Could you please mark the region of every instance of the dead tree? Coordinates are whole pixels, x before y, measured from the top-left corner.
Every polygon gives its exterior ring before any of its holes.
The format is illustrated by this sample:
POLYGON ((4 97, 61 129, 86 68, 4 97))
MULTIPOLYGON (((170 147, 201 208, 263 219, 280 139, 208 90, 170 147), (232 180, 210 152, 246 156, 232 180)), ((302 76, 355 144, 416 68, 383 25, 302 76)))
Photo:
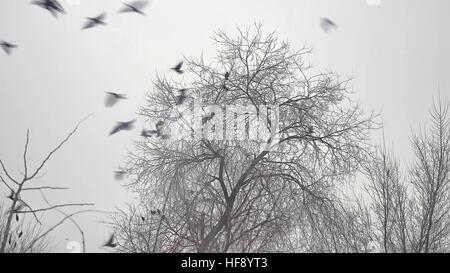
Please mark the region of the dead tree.
POLYGON ((123 240, 119 243, 124 251, 154 252, 279 252, 300 249, 299 245, 291 240, 303 227, 298 207, 306 207, 313 203, 319 205, 331 201, 337 178, 352 174, 367 156, 369 131, 376 126, 373 115, 365 115, 359 106, 349 101, 348 80, 340 80, 335 73, 320 73, 306 64, 310 49, 293 50, 288 42, 280 42, 274 33, 263 35, 261 24, 246 30, 239 29, 236 38, 219 31, 213 38, 219 47, 215 63, 206 63, 204 59, 186 58, 185 81, 157 77, 152 92, 147 94, 147 103, 139 113, 151 126, 162 120, 170 128, 185 128, 193 134, 199 131, 217 134, 221 128, 231 128, 232 134, 238 134, 241 138, 231 138, 225 133, 220 137, 183 137, 166 139, 151 137, 138 142, 125 167, 132 181, 128 188, 139 195, 139 208, 147 212, 159 210, 157 225, 147 224, 145 233, 138 231, 139 217, 133 217, 133 210, 122 212, 122 216, 111 221, 123 240), (204 105, 214 106, 217 112, 229 106, 249 106, 263 122, 269 134, 266 138, 251 138, 253 116, 233 112, 231 116, 211 115, 211 109, 204 108, 196 112, 200 127, 185 126, 187 119, 176 103, 179 89, 188 89, 186 108, 190 109, 197 99, 204 105), (276 115, 267 115, 266 108, 279 109, 276 115))
MULTIPOLYGON (((93 204, 87 203, 72 203, 53 205, 42 208, 34 208, 30 202, 22 198, 22 192, 57 190, 68 190, 68 188, 51 186, 33 186, 34 181, 40 174, 49 161, 70 139, 77 131, 81 123, 81 121, 68 135, 65 139, 60 142, 52 151, 48 153, 38 166, 32 172, 29 166, 27 156, 30 141, 29 130, 27 130, 26 139, 23 155, 23 176, 19 178, 13 177, 7 168, 4 162, 0 159, 0 164, 2 172, 0 172, 0 182, 8 189, 10 193, 8 198, 11 202, 10 208, 6 214, 6 222, 0 238, 0 253, 4 253, 6 249, 9 239, 12 234, 13 224, 14 218, 18 219, 31 214, 37 224, 42 224, 39 215, 46 212, 69 207, 74 207, 93 206, 93 204)), ((72 216, 82 212, 78 212, 66 216, 55 226, 41 233, 28 243, 28 249, 24 249, 25 252, 31 249, 43 238, 50 232, 67 220, 73 220, 72 216)))

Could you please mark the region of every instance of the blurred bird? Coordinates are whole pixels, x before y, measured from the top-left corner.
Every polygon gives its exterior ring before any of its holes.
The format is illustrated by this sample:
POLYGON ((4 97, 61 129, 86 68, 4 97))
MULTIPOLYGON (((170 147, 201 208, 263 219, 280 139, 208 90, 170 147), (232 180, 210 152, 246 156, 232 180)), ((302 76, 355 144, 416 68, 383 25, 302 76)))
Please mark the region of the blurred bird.
POLYGON ((152 215, 155 215, 157 212, 154 210, 152 210, 150 211, 152 215))
POLYGON ((36 0, 31 3, 49 11, 54 17, 58 17, 58 13, 64 14, 66 12, 65 11, 61 4, 56 0, 36 0))
POLYGON ((106 17, 106 13, 102 13, 96 17, 87 17, 86 19, 88 20, 85 24, 82 29, 87 29, 95 27, 98 25, 106 25, 106 22, 105 24, 104 20, 106 17))
POLYGON ((147 15, 141 10, 144 9, 148 4, 148 2, 146 1, 135 1, 131 3, 124 3, 123 2, 124 6, 119 12, 120 13, 127 13, 132 12, 137 13, 143 15, 147 15))
POLYGON ((180 105, 183 104, 187 97, 186 95, 187 89, 180 89, 179 91, 180 95, 176 96, 176 105, 180 105))
POLYGON ((224 77, 226 81, 229 80, 230 73, 227 71, 224 76, 224 77))
POLYGON ((18 238, 21 238, 23 234, 23 231, 20 231, 19 235, 18 233, 18 238))
POLYGON ((170 68, 179 74, 183 74, 184 72, 185 71, 181 70, 183 65, 183 61, 180 62, 176 65, 177 66, 170 68))
POLYGON ((203 117, 202 120, 202 125, 204 125, 208 122, 214 118, 215 114, 215 112, 211 112, 210 114, 203 117))
POLYGON ((18 46, 19 45, 12 44, 8 42, 2 40, 1 42, 0 40, 0 46, 6 54, 10 55, 13 49, 17 48, 18 46))
POLYGON ((130 120, 132 121, 124 122, 117 122, 116 126, 113 128, 109 135, 113 135, 121 131, 129 131, 133 129, 134 128, 134 124, 136 120, 130 120))
POLYGON ((117 243, 113 242, 115 241, 115 237, 114 234, 111 234, 109 239, 108 240, 103 246, 104 247, 108 247, 113 248, 117 247, 117 243))
POLYGON ((11 191, 9 196, 7 198, 11 200, 12 201, 14 201, 15 197, 14 199, 14 195, 15 195, 13 191, 11 191))
POLYGON ((335 22, 334 22, 328 18, 321 18, 321 26, 324 32, 329 33, 330 30, 333 29, 337 29, 338 27, 335 22))
POLYGON ((127 173, 124 171, 116 171, 115 170, 114 175, 115 180, 119 180, 117 181, 123 180, 125 176, 127 173))
POLYGON ((145 217, 141 216, 141 219, 144 223, 146 219, 145 218, 145 217))
POLYGON ((105 106, 107 107, 111 107, 115 105, 119 100, 123 100, 127 99, 125 95, 112 92, 106 92, 107 96, 106 95, 105 106))

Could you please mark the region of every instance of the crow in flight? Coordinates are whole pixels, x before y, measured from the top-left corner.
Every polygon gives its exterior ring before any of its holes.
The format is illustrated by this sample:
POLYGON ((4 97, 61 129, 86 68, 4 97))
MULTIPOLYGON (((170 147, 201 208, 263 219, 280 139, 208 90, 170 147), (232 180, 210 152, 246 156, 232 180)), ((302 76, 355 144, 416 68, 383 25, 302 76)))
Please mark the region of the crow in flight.
POLYGON ((104 20, 106 17, 106 13, 102 13, 96 17, 86 17, 87 21, 83 27, 82 29, 89 29, 95 27, 99 25, 106 25, 106 22, 105 24, 104 20))
POLYGON ((6 54, 10 55, 13 49, 17 48, 18 46, 5 41, 0 41, 0 46, 4 51, 6 54))
POLYGON ((134 124, 136 120, 130 120, 132 121, 124 122, 117 122, 116 126, 114 127, 110 133, 110 135, 113 135, 121 131, 125 131, 123 130, 129 131, 133 129, 134 128, 134 124))

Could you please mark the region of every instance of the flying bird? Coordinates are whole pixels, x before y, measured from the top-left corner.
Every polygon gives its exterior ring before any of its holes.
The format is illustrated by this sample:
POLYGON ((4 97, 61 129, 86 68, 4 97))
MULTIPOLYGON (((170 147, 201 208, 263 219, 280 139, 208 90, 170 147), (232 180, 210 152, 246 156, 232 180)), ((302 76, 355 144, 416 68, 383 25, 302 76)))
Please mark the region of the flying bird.
POLYGON ((113 248, 117 247, 117 243, 113 242, 115 241, 115 237, 114 234, 111 234, 108 240, 103 246, 104 247, 108 247, 113 248))
POLYGON ((183 74, 184 72, 185 71, 181 70, 183 66, 183 61, 180 62, 175 66, 171 68, 173 70, 179 74, 183 74))
POLYGON ((0 46, 4 51, 6 54, 10 55, 13 49, 17 48, 18 46, 19 45, 12 44, 8 42, 4 41, 0 41, 0 46))
POLYGON ((106 95, 105 106, 107 107, 111 107, 115 105, 119 100, 123 100, 127 99, 125 95, 112 92, 106 92, 107 96, 106 95))
POLYGON ((86 17, 87 21, 83 27, 82 29, 89 29, 95 27, 99 25, 106 25, 106 22, 105 24, 104 20, 106 17, 106 13, 103 13, 95 17, 86 17))
POLYGON ((117 122, 116 126, 113 128, 109 135, 113 135, 121 131, 129 131, 133 129, 134 128, 134 124, 136 120, 130 120, 132 121, 124 122, 117 122))
POLYGON ((146 1, 135 1, 131 3, 124 3, 123 2, 124 6, 119 12, 120 13, 137 13, 143 15, 147 15, 142 11, 148 4, 148 2, 146 1))
POLYGON ((49 11, 54 17, 58 17, 58 13, 64 14, 66 12, 65 11, 62 5, 56 0, 36 0, 31 3, 49 11))
POLYGON ((177 97, 176 95, 176 105, 180 105, 183 104, 187 97, 186 95, 187 89, 180 89, 179 92, 180 93, 177 97))
POLYGON ((123 180, 124 177, 127 173, 124 171, 116 171, 115 170, 114 175, 115 180, 119 180, 117 181, 123 180))
POLYGON ((332 29, 336 29, 338 28, 337 24, 328 18, 321 18, 321 26, 324 32, 329 33, 330 30, 332 29))

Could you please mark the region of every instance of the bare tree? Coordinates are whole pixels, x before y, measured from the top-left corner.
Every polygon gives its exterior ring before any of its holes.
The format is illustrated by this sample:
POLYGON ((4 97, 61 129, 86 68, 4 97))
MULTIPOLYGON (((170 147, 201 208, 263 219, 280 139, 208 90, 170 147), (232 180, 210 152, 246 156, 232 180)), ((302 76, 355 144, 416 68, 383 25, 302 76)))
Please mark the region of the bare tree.
POLYGON ((450 204, 450 119, 448 114, 449 108, 449 104, 444 104, 440 98, 438 102, 433 104, 431 112, 431 117, 432 125, 428 133, 423 131, 413 136, 412 141, 414 153, 416 159, 410 171, 411 183, 414 188, 414 195, 412 198, 412 208, 414 215, 413 222, 416 229, 412 239, 413 245, 413 250, 417 252, 440 252, 449 251, 450 220, 449 216, 450 204))
MULTIPOLYGON (((14 218, 19 219, 23 216, 28 215, 32 215, 37 224, 42 224, 40 214, 50 211, 57 210, 61 208, 89 206, 94 206, 89 203, 64 204, 52 205, 42 208, 34 208, 30 202, 22 198, 22 193, 25 192, 56 190, 66 190, 69 188, 49 186, 32 186, 33 182, 40 174, 48 162, 70 139, 76 133, 83 119, 71 132, 67 137, 63 140, 50 152, 45 157, 34 171, 30 171, 27 156, 30 141, 28 129, 27 131, 23 155, 23 176, 15 179, 7 169, 4 162, 0 159, 0 165, 2 169, 2 173, 0 173, 0 182, 11 192, 8 198, 11 202, 10 208, 6 213, 6 221, 2 230, 0 241, 0 253, 6 252, 9 239, 12 235, 13 225, 14 218)), ((72 216, 82 212, 78 212, 73 214, 67 215, 56 225, 50 228, 46 231, 42 231, 38 236, 34 236, 33 240, 27 243, 27 249, 23 249, 24 252, 35 248, 46 235, 67 220, 73 221, 72 216)))
MULTIPOLYGON (((310 50, 306 48, 296 51, 286 42, 280 42, 274 33, 263 35, 261 24, 246 30, 237 29, 239 33, 236 38, 219 31, 213 38, 219 48, 215 63, 207 64, 204 59, 186 58, 186 75, 183 82, 158 76, 152 92, 147 94, 147 105, 139 113, 150 125, 160 121, 170 125, 184 123, 183 114, 173 115, 177 105, 177 90, 188 89, 189 97, 201 101, 203 105, 213 105, 220 110, 229 105, 251 106, 264 121, 270 136, 264 139, 249 138, 251 118, 234 115, 212 119, 205 125, 205 117, 211 110, 200 111, 202 130, 216 132, 231 125, 235 133, 244 135, 244 139, 216 138, 191 138, 173 139, 147 138, 136 143, 136 152, 132 153, 124 169, 132 180, 128 188, 139 195, 139 205, 114 215, 111 222, 119 236, 119 250, 135 252, 268 252, 298 251, 304 248, 300 240, 293 240, 312 225, 303 225, 314 220, 303 214, 313 207, 322 208, 334 200, 334 190, 340 179, 355 172, 368 153, 368 131, 376 126, 373 115, 365 116, 359 106, 349 101, 348 80, 341 81, 334 73, 317 72, 306 64, 310 50), (265 107, 278 107, 278 115, 273 118, 265 114, 265 107), (136 215, 136 210, 144 214, 145 221, 136 215), (261 149, 270 146, 276 137, 275 148, 261 149), (278 126, 272 126, 278 119, 278 126)), ((196 128, 188 127, 194 132, 196 128)))
POLYGON ((450 252, 449 244, 450 236, 450 183, 449 179, 450 165, 450 119, 448 115, 449 105, 444 103, 439 97, 438 102, 434 102, 431 112, 431 125, 429 129, 421 129, 419 133, 414 133, 412 139, 412 147, 414 154, 414 161, 407 174, 402 177, 398 162, 390 152, 383 146, 376 151, 371 160, 366 163, 364 169, 368 182, 365 189, 369 195, 370 213, 373 223, 371 228, 377 244, 377 252, 415 252, 419 253, 436 252, 450 252))

